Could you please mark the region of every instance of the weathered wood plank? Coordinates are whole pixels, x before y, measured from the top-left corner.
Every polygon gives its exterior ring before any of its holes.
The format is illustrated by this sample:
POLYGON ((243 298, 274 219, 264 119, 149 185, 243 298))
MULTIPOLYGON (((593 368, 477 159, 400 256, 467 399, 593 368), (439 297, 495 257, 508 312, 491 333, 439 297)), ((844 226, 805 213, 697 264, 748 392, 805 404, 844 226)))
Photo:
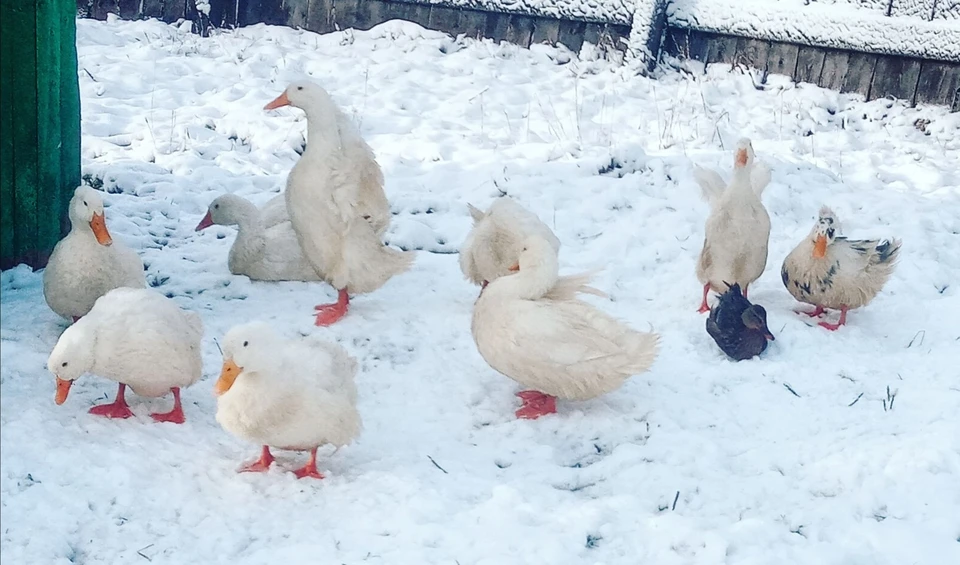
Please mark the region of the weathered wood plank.
POLYGON ((699 32, 691 32, 689 36, 689 55, 696 60, 706 63, 708 59, 709 49, 709 41, 712 36, 699 32))
POLYGON ((284 25, 294 28, 306 28, 308 19, 309 4, 309 0, 283 0, 281 5, 286 13, 286 20, 284 25))
POLYGON ((874 73, 878 59, 877 55, 855 52, 851 52, 848 57, 846 70, 840 90, 843 92, 857 92, 869 99, 870 93, 870 88, 873 81, 874 73))
POLYGON ((429 27, 430 6, 421 4, 394 2, 391 6, 391 17, 404 20, 418 24, 424 27, 429 27))
MULTIPOLYGON (((163 3, 163 10, 162 15, 164 20, 167 21, 173 22, 180 18, 184 17, 186 13, 186 4, 187 0, 165 0, 163 3)), ((268 0, 264 0, 265 3, 268 0)))
POLYGON ((767 73, 783 75, 794 78, 797 70, 799 51, 800 47, 798 45, 785 43, 771 43, 767 52, 766 65, 767 73))
MULTIPOLYGON (((280 3, 275 0, 246 0, 246 2, 241 4, 240 17, 239 25, 243 26, 252 25, 259 23, 264 23, 274 25, 285 25, 287 14, 282 8, 280 3)), ((181 3, 186 0, 165 0, 167 4, 173 3, 181 3)), ((167 18, 165 7, 165 12, 164 19, 168 21, 173 21, 167 18)))
POLYGON ((140 0, 117 0, 117 12, 120 17, 124 19, 131 19, 129 20, 137 19, 140 15, 140 0))
POLYGON ((798 82, 804 82, 812 84, 818 84, 824 65, 825 50, 819 48, 806 46, 800 46, 798 52, 796 69, 794 75, 794 79, 798 82))
POLYGON ((163 19, 164 15, 164 0, 143 0, 142 8, 140 11, 142 17, 147 18, 154 18, 163 19))
POLYGON ((559 27, 558 38, 559 42, 575 53, 579 53, 583 43, 583 37, 586 25, 585 22, 574 21, 570 20, 562 20, 559 27))
POLYGON ((843 84, 843 79, 846 73, 849 56, 848 52, 836 50, 825 50, 824 59, 820 76, 817 84, 822 87, 834 90, 840 90, 843 84))
POLYGON ((725 63, 734 64, 738 40, 736 37, 728 36, 716 35, 709 41, 706 53, 704 59, 707 64, 717 63, 725 63))
MULTIPOLYGON (((952 106, 960 88, 960 64, 928 61, 923 61, 919 77, 916 100, 918 103, 931 104, 938 104, 952 106)), ((960 111, 960 107, 953 107, 952 111, 960 111)))
POLYGON ((307 15, 306 28, 311 31, 319 33, 329 33, 335 29, 333 21, 333 0, 309 0, 307 15))
POLYGON ((461 10, 454 8, 437 5, 431 6, 427 28, 435 30, 443 31, 456 37, 459 32, 459 25, 461 10))
POLYGON ((507 26, 505 40, 511 43, 524 47, 530 47, 534 26, 534 19, 530 17, 513 14, 509 14, 507 21, 507 26))
POLYGON ((358 13, 359 0, 333 0, 333 18, 336 29, 342 30, 357 27, 358 19, 357 11, 358 13))
POLYGON ((771 45, 766 41, 747 38, 737 38, 734 57, 734 63, 754 68, 760 70, 765 70, 767 57, 767 52, 771 45))
POLYGON ((534 23, 534 29, 530 44, 540 44, 542 43, 550 45, 556 44, 559 38, 560 26, 560 20, 556 19, 538 18, 534 23))
POLYGON ((875 99, 890 96, 907 101, 912 107, 916 102, 916 94, 921 66, 921 61, 917 59, 911 59, 899 57, 879 56, 877 60, 870 91, 869 99, 875 99))
MULTIPOLYGON (((35 7, 37 20, 36 47, 36 82, 33 86, 37 100, 36 117, 37 137, 35 141, 37 154, 36 167, 37 181, 34 187, 22 187, 34 192, 36 199, 36 207, 32 212, 36 218, 36 245, 38 253, 37 260, 45 264, 49 252, 60 238, 60 194, 62 187, 60 155, 61 136, 60 109, 60 84, 62 76, 60 37, 59 0, 36 0, 35 7)), ((77 76, 75 71, 69 76, 77 76)))
POLYGON ((0 129, 3 133, 0 137, 0 260, 0 270, 16 265, 15 224, 15 196, 16 162, 14 158, 15 143, 14 136, 7 133, 14 131, 13 112, 9 110, 15 107, 15 100, 12 89, 16 71, 8 68, 17 55, 16 44, 21 39, 15 35, 13 26, 6 30, 8 25, 9 11, 13 9, 13 3, 4 3, 0 6, 6 31, 0 35, 0 64, 2 68, 0 75, 4 87, 0 88, 0 108, 5 108, 0 113, 0 129))
POLYGON ((388 3, 377 0, 363 0, 358 4, 356 25, 358 29, 364 30, 368 30, 390 19, 390 12, 388 3))
POLYGON ((460 16, 459 24, 460 32, 468 37, 476 39, 483 37, 483 33, 487 26, 488 18, 495 15, 483 11, 475 10, 463 10, 460 16))
MULTIPOLYGON (((61 214, 59 218, 60 232, 61 237, 66 235, 71 227, 67 213, 69 200, 73 197, 74 189, 81 183, 81 109, 78 74, 78 60, 76 36, 76 11, 67 3, 62 3, 60 15, 60 55, 61 71, 59 101, 61 114, 60 125, 60 164, 62 184, 59 196, 61 214)), ((10 106, 0 105, 6 109, 10 106)))

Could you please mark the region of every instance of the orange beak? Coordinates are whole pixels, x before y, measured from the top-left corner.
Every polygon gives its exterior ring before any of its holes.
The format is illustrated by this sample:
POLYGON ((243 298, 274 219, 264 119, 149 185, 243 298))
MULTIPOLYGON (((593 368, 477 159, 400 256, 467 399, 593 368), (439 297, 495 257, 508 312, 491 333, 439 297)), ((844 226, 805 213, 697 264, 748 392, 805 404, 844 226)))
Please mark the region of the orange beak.
POLYGON ((735 165, 738 169, 746 166, 748 158, 747 149, 739 149, 735 157, 735 165))
POLYGON ((198 232, 204 229, 213 225, 214 223, 211 216, 211 213, 208 211, 206 215, 202 219, 195 229, 198 232))
POLYGON ((520 270, 520 266, 518 262, 507 269, 512 272, 517 272, 520 270))
POLYGON ((58 405, 62 405, 66 400, 73 382, 72 380, 63 380, 58 377, 56 378, 57 388, 55 399, 55 403, 58 405))
POLYGON ((97 214, 96 212, 90 222, 90 226, 99 244, 106 246, 110 246, 112 243, 112 239, 107 229, 105 222, 105 217, 103 213, 97 214))
POLYGON ((827 238, 823 235, 819 235, 816 239, 813 254, 813 258, 821 259, 825 257, 827 244, 827 238))
POLYGON ((221 374, 215 385, 215 394, 218 396, 227 392, 233 385, 236 379, 242 370, 232 359, 223 361, 223 364, 221 374))
POLYGON ((291 105, 285 90, 283 93, 263 107, 266 110, 272 110, 281 107, 291 105))

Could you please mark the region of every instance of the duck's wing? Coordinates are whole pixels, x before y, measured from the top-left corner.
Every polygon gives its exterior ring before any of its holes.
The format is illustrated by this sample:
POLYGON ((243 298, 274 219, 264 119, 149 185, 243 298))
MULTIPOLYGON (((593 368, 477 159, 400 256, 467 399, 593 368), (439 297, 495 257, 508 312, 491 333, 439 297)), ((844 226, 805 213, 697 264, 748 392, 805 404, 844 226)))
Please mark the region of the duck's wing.
POLYGON ((694 165, 693 170, 693 175, 701 190, 701 197, 712 206, 722 195, 726 188, 726 184, 718 173, 714 170, 694 165))
POLYGON ((559 277, 554 287, 545 294, 543 298, 554 300, 562 301, 574 299, 578 293, 590 294, 605 298, 609 297, 607 294, 589 285, 593 277, 601 271, 601 269, 594 270, 574 275, 568 275, 559 277))
POLYGON ((755 194, 760 197, 766 187, 770 182, 772 178, 771 170, 765 163, 758 161, 754 165, 750 174, 751 184, 755 194))

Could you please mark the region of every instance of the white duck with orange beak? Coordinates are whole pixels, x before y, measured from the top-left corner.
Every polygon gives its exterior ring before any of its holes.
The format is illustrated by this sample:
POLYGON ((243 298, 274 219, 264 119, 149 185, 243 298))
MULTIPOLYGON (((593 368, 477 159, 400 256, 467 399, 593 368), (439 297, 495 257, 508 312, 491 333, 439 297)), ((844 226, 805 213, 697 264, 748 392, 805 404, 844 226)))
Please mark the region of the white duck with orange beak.
POLYGON ((286 340, 264 322, 252 322, 232 328, 224 337, 222 373, 215 386, 217 401, 216 419, 227 431, 243 439, 262 445, 261 458, 242 467, 239 472, 266 472, 274 460, 270 448, 310 452, 310 459, 305 466, 295 471, 297 477, 323 478, 316 466, 317 447, 328 445, 340 447, 349 443, 360 433, 361 421, 356 405, 357 395, 355 383, 357 363, 341 346, 323 341, 313 336, 286 340))
POLYGON ((837 323, 819 322, 820 326, 833 331, 845 324, 847 311, 865 306, 879 293, 893 272, 901 250, 901 241, 897 239, 883 240, 851 240, 840 236, 841 225, 837 215, 829 208, 825 206, 820 209, 818 220, 811 232, 785 259, 781 271, 782 281, 790 294, 799 301, 815 306, 815 310, 798 312, 813 317, 820 317, 827 308, 840 310, 840 317, 837 323))
POLYGON ((158 398, 172 392, 175 406, 169 412, 151 414, 154 420, 160 422, 183 423, 185 419, 180 400, 180 389, 188 387, 200 379, 202 375, 201 340, 204 326, 198 314, 181 310, 174 301, 150 289, 117 288, 98 299, 90 312, 63 332, 48 359, 48 369, 56 376, 57 388, 55 401, 59 406, 65 402, 75 380, 87 372, 118 382, 117 399, 112 403, 95 406, 88 411, 92 414, 112 418, 128 418, 134 415, 125 400, 125 389, 129 385, 137 395, 158 398))
POLYGON ((696 268, 697 278, 703 286, 702 302, 698 312, 708 312, 707 296, 710 290, 720 293, 726 292, 728 285, 739 284, 745 298, 749 285, 760 277, 766 266, 771 225, 769 216, 761 200, 762 191, 769 182, 769 172, 761 166, 758 173, 756 156, 749 138, 739 140, 735 155, 733 176, 726 188, 721 190, 719 176, 704 169, 695 169, 695 176, 711 206, 711 212, 706 222, 704 243, 696 268))
POLYGON ((99 192, 87 186, 79 186, 69 204, 69 217, 72 227, 70 232, 55 247, 43 273, 43 291, 47 304, 57 314, 75 321, 89 312, 99 298, 111 290, 119 287, 142 288, 146 286, 143 263, 135 251, 113 240, 106 226, 103 203, 99 192))
POLYGON ((393 249, 383 244, 381 237, 389 224, 391 213, 383 188, 383 175, 370 147, 365 143, 356 127, 320 86, 307 82, 292 83, 279 97, 264 106, 267 111, 290 105, 306 112, 308 135, 306 148, 288 176, 285 194, 287 210, 305 256, 318 274, 338 291, 338 302, 316 306, 316 326, 327 326, 342 318, 348 310, 350 294, 369 293, 381 287, 392 277, 407 270, 412 262, 414 254, 393 249))

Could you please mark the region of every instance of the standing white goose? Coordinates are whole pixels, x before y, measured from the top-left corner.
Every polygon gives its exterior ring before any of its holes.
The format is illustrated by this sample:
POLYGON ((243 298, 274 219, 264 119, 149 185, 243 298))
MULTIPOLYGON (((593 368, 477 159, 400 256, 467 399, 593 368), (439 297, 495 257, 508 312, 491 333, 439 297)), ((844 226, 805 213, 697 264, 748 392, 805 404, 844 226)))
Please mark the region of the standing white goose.
POLYGON ((121 287, 142 288, 146 286, 143 264, 136 252, 113 240, 106 226, 103 203, 100 193, 87 186, 78 186, 69 204, 69 218, 72 226, 70 233, 55 246, 43 274, 43 291, 46 302, 55 313, 75 321, 89 312, 98 298, 113 289, 121 287))
POLYGON ((296 235, 289 220, 280 222, 268 228, 264 224, 261 210, 244 198, 231 194, 218 196, 209 206, 207 213, 197 226, 196 232, 213 225, 238 225, 237 237, 230 250, 228 258, 228 268, 232 274, 248 276, 251 280, 276 281, 318 281, 322 279, 310 263, 305 258, 296 235))
POLYGON ((309 462, 295 473, 298 478, 310 477, 323 479, 316 466, 317 447, 330 444, 338 447, 348 444, 360 433, 361 421, 356 406, 357 393, 354 381, 357 369, 357 362, 339 345, 322 341, 313 336, 284 341, 267 323, 253 322, 232 328, 224 338, 222 372, 214 388, 218 397, 216 419, 230 433, 263 446, 260 459, 241 468, 240 472, 266 472, 274 460, 269 447, 310 452, 309 462))
POLYGON ((705 169, 695 169, 695 176, 711 206, 711 212, 706 223, 704 244, 697 265, 697 277, 703 285, 703 297, 699 312, 708 312, 707 295, 711 289, 722 294, 734 283, 739 284, 746 298, 749 285, 761 276, 766 266, 770 230, 770 219, 760 197, 769 180, 769 172, 764 173, 765 168, 755 171, 756 159, 750 139, 740 139, 735 153, 733 177, 725 190, 719 192, 719 175, 705 169))
POLYGON ((349 293, 369 293, 379 288, 395 275, 409 269, 414 254, 391 249, 382 243, 380 236, 389 224, 390 210, 383 189, 383 176, 370 147, 365 143, 356 127, 338 107, 323 88, 308 82, 292 83, 279 97, 264 106, 268 110, 290 105, 301 109, 306 113, 308 125, 308 141, 304 152, 288 176, 285 197, 292 224, 305 255, 318 274, 338 290, 337 303, 316 306, 316 323, 319 327, 329 325, 346 315, 349 304, 349 293))
POLYGON ((95 406, 88 411, 92 414, 113 418, 127 418, 133 415, 125 399, 125 389, 128 385, 140 396, 157 397, 173 392, 175 406, 170 412, 152 414, 153 419, 159 422, 184 423, 185 417, 181 406, 180 389, 193 385, 202 375, 201 340, 204 327, 198 314, 181 310, 174 301, 150 289, 117 288, 101 297, 87 315, 64 331, 48 359, 48 369, 55 375, 57 384, 56 404, 64 404, 74 381, 88 371, 119 383, 117 397, 113 403, 95 406))
POLYGON ((510 274, 509 268, 517 263, 524 240, 530 236, 537 235, 548 241, 553 249, 555 254, 559 252, 560 242, 553 232, 538 217, 509 198, 500 198, 494 202, 486 213, 468 204, 474 225, 460 249, 459 258, 460 267, 467 279, 483 288, 490 282, 502 276, 510 274))
POLYGON ((601 294, 587 286, 589 275, 559 277, 556 254, 549 242, 538 236, 524 240, 517 265, 510 269, 516 273, 492 281, 481 294, 474 307, 472 333, 480 354, 491 367, 529 389, 518 393, 524 406, 516 412, 518 418, 530 419, 556 412, 556 398, 583 401, 617 389, 628 377, 648 370, 658 354, 658 334, 638 332, 576 297, 579 292, 601 294))
POLYGON ((811 232, 785 259, 781 271, 782 282, 793 297, 799 301, 816 306, 812 312, 800 312, 812 317, 817 317, 824 313, 826 308, 839 309, 841 313, 838 323, 819 322, 820 326, 833 331, 845 324, 847 311, 867 305, 879 293, 893 272, 900 254, 901 244, 900 239, 880 240, 852 240, 839 236, 841 228, 839 220, 831 209, 825 206, 820 209, 818 220, 811 232))

